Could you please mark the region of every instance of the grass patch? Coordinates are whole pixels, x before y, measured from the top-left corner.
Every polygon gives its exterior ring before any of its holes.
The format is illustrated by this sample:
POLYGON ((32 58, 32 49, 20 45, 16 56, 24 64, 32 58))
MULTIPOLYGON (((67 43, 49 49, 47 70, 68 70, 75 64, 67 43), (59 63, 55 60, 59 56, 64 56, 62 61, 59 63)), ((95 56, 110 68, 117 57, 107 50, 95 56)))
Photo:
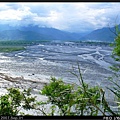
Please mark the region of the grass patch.
POLYGON ((0 41, 0 52, 10 52, 22 50, 25 50, 25 46, 27 45, 26 42, 20 41, 22 42, 18 41, 0 41))
POLYGON ((25 50, 25 47, 31 45, 35 44, 35 41, 19 40, 13 40, 9 41, 11 40, 5 41, 1 40, 0 43, 0 52, 11 52, 16 51, 25 50))
POLYGON ((32 41, 24 40, 11 40, 3 41, 5 40, 0 40, 0 52, 10 52, 22 50, 26 50, 25 49, 26 46, 35 45, 41 43, 49 42, 50 41, 44 40, 30 40, 32 41))
POLYGON ((16 51, 25 50, 25 47, 21 46, 20 47, 18 46, 0 46, 0 52, 11 52, 16 51))

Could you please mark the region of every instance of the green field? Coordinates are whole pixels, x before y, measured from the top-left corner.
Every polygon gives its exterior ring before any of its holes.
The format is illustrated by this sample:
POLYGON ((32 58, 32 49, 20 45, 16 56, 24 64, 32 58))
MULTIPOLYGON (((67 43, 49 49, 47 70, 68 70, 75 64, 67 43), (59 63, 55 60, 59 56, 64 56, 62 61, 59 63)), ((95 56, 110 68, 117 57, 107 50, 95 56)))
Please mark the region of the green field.
POLYGON ((14 46, 0 46, 0 52, 10 52, 14 51, 25 50, 25 47, 21 46, 16 46, 18 47, 14 46))
POLYGON ((37 44, 43 42, 48 42, 46 41, 40 41, 36 40, 32 41, 29 41, 25 40, 27 41, 23 40, 18 40, 20 41, 16 40, 14 40, 10 41, 12 40, 6 41, 2 41, 1 39, 0 44, 0 52, 10 52, 22 50, 25 50, 25 47, 28 46, 37 44))
POLYGON ((22 43, 24 42, 16 41, 0 41, 0 52, 10 52, 15 51, 24 50, 25 48, 25 44, 22 43))

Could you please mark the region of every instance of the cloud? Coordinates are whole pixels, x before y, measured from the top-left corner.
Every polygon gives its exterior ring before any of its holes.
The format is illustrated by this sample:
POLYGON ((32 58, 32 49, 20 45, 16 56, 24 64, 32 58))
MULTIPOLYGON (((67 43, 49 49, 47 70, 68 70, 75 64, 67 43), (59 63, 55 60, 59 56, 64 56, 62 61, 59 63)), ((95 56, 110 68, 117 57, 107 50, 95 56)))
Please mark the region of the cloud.
POLYGON ((119 19, 119 15, 120 9, 119 11, 120 5, 120 3, 108 2, 86 2, 81 2, 59 3, 54 3, 50 2, 48 3, 40 2, 24 3, 26 2, 22 3, 17 2, 13 3, 4 3, 0 4, 0 19, 1 23, 6 24, 7 23, 11 25, 26 25, 30 24, 42 26, 53 27, 58 29, 67 31, 76 32, 88 31, 104 27, 108 26, 109 23, 111 26, 115 25, 115 22, 120 23, 119 19), (116 20, 117 14, 118 16, 117 22, 116 20))

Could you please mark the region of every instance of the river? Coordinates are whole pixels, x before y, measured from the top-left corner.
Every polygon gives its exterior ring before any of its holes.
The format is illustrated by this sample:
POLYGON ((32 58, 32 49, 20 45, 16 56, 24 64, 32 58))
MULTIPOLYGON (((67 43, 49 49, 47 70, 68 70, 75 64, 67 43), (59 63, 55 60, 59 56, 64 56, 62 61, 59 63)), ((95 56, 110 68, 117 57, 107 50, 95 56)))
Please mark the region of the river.
MULTIPOLYGON (((78 63, 80 66, 81 72, 83 76, 84 81, 89 84, 93 86, 95 85, 102 86, 106 91, 106 86, 110 88, 112 84, 108 81, 108 77, 112 76, 113 74, 112 70, 109 68, 114 62, 114 61, 111 57, 112 52, 112 48, 103 44, 99 45, 83 44, 71 42, 50 42, 46 43, 43 43, 26 47, 26 50, 21 51, 17 51, 9 53, 1 53, 0 56, 0 67, 1 73, 3 73, 10 76, 19 77, 21 76, 28 80, 26 81, 28 82, 23 81, 22 85, 28 88, 31 87, 36 86, 36 88, 34 88, 33 93, 37 93, 35 91, 41 88, 38 85, 37 87, 38 83, 30 83, 27 81, 31 80, 35 82, 36 81, 42 83, 49 83, 50 79, 51 76, 55 76, 54 77, 63 79, 63 81, 68 83, 80 85, 78 80, 74 75, 69 72, 76 72, 74 73, 78 74, 78 63)), ((111 97, 111 93, 107 91, 106 95, 109 99, 111 97)), ((2 83, 1 90, 3 88, 3 84, 2 83)))

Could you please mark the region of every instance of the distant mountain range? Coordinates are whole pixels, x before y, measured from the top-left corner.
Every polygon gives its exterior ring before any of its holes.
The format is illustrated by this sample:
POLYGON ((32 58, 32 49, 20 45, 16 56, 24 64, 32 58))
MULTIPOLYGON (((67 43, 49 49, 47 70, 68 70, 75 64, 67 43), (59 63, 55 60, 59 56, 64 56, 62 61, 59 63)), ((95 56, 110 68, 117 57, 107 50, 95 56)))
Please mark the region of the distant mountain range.
POLYGON ((0 40, 64 40, 62 41, 67 40, 74 40, 89 41, 87 40, 96 41, 106 41, 110 42, 114 40, 115 36, 110 30, 115 31, 114 28, 104 28, 95 30, 88 34, 89 33, 72 33, 60 30, 53 28, 39 27, 36 25, 37 26, 30 25, 22 27, 13 27, 8 25, 4 25, 0 24, 0 40))
MULTIPOLYGON (((84 41, 86 40, 89 41, 87 40, 94 41, 100 41, 113 42, 116 36, 114 33, 115 33, 115 27, 110 27, 112 28, 108 27, 103 27, 105 28, 95 30, 88 34, 83 37, 82 37, 79 39, 84 41)), ((118 27, 120 31, 120 24, 118 27)))
POLYGON ((84 35, 86 34, 84 33, 72 33, 63 31, 53 28, 40 27, 31 25, 24 27, 14 27, 7 25, 0 25, 0 40, 80 40, 78 39, 84 35))

